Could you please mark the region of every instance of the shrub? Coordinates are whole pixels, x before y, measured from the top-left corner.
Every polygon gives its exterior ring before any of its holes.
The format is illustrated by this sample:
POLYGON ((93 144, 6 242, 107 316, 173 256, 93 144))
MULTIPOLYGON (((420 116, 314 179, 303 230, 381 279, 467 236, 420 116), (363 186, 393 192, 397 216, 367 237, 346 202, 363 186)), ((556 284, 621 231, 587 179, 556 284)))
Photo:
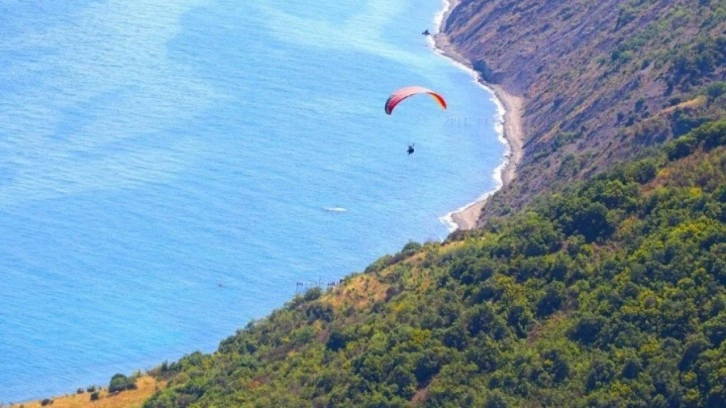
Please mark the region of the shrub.
POLYGON ((666 147, 667 153, 669 160, 676 160, 690 155, 695 148, 697 144, 697 140, 693 137, 688 136, 684 136, 670 143, 666 147))
POLYGON ((114 393, 136 388, 135 381, 133 377, 128 377, 124 375, 119 373, 114 375, 111 380, 109 386, 109 393, 114 393))
POLYGON ((322 294, 322 289, 318 287, 315 287, 308 289, 303 296, 303 299, 307 302, 311 302, 318 299, 322 294))
POLYGON ((338 330, 334 330, 330 335, 328 340, 326 343, 326 348, 333 351, 337 351, 344 348, 349 340, 349 339, 345 334, 338 330))

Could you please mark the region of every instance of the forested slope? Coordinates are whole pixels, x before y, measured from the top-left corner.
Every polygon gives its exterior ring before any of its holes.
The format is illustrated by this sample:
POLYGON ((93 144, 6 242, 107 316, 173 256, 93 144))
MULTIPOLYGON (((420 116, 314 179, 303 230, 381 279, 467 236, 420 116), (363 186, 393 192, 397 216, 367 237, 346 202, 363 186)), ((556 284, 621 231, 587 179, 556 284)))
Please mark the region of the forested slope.
POLYGON ((213 355, 193 354, 158 369, 156 375, 169 379, 169 386, 146 403, 146 407, 199 406, 318 407, 609 406, 675 407, 680 406, 726 407, 726 120, 705 123, 646 158, 623 166, 554 195, 542 196, 523 211, 504 218, 492 219, 482 230, 458 234, 445 243, 409 244, 398 254, 381 258, 363 273, 351 276, 331 292, 312 290, 226 340, 213 355))

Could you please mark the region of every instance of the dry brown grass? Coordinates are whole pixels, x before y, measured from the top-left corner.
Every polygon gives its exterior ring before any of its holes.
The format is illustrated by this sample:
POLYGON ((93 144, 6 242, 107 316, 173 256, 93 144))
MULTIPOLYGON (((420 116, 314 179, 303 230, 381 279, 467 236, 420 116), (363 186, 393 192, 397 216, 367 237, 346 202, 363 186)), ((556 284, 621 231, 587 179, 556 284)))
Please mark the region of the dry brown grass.
MULTIPOLYGON (((150 397, 157 389, 162 388, 165 384, 149 376, 142 376, 136 382, 138 389, 131 390, 109 395, 105 388, 100 391, 100 398, 94 402, 90 400, 90 393, 87 392, 53 398, 52 404, 45 406, 52 408, 125 408, 141 407, 144 401, 150 397)), ((40 400, 10 406, 13 408, 38 408, 42 406, 40 400)))
POLYGON ((702 95, 694 98, 666 108, 657 113, 660 115, 664 115, 673 113, 676 109, 692 108, 696 108, 702 106, 706 104, 707 100, 706 96, 702 95))
POLYGON ((330 293, 322 297, 321 301, 325 302, 331 305, 334 309, 339 310, 346 305, 351 305, 357 309, 361 310, 368 306, 372 303, 383 300, 389 285, 383 283, 378 280, 375 275, 364 274, 353 277, 330 293))

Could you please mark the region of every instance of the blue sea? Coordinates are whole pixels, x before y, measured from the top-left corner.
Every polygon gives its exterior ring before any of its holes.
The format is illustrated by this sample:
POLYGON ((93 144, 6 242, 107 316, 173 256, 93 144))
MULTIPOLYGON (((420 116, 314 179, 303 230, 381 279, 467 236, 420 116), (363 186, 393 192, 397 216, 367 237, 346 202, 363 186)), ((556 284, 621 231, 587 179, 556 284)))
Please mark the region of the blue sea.
POLYGON ((290 300, 301 286, 322 285, 360 271, 381 256, 397 252, 408 242, 442 241, 451 229, 441 218, 496 187, 494 172, 506 152, 496 130, 499 113, 491 95, 473 81, 472 75, 435 52, 423 29, 435 30, 435 16, 445 5, 437 0, 363 0, 358 2, 285 0, 73 0, 0 0, 0 403, 71 393, 80 386, 107 385, 112 375, 148 369, 196 350, 212 352, 221 340, 290 300), (407 99, 388 117, 382 107, 394 88, 416 84, 434 88, 446 98, 450 107, 444 111, 427 95, 407 99), (408 156, 405 149, 414 142, 416 153, 408 156))

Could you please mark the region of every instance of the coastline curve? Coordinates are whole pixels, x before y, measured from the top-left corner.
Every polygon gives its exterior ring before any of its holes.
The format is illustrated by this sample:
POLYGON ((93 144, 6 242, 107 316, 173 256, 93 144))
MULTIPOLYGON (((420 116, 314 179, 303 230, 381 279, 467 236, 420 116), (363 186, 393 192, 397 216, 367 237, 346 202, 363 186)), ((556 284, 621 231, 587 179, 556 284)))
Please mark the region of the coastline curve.
POLYGON ((505 91, 501 86, 488 83, 482 80, 478 72, 474 70, 469 61, 455 49, 442 29, 444 23, 454 8, 459 4, 459 0, 443 0, 443 7, 434 17, 435 26, 433 35, 428 37, 434 52, 452 61, 454 65, 471 73, 475 82, 491 94, 497 107, 496 131, 500 140, 506 147, 502 162, 495 168, 493 176, 496 184, 495 188, 485 192, 474 201, 441 217, 441 221, 446 224, 451 232, 476 228, 480 214, 489 197, 504 186, 512 182, 516 177, 516 170, 522 159, 524 135, 522 128, 522 118, 524 99, 520 96, 516 96, 505 91))

